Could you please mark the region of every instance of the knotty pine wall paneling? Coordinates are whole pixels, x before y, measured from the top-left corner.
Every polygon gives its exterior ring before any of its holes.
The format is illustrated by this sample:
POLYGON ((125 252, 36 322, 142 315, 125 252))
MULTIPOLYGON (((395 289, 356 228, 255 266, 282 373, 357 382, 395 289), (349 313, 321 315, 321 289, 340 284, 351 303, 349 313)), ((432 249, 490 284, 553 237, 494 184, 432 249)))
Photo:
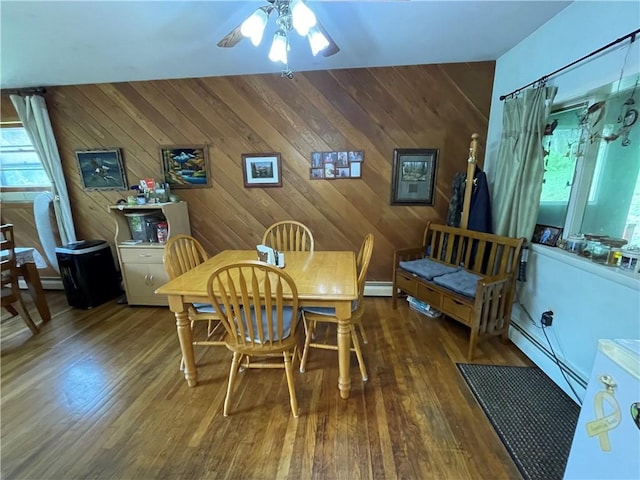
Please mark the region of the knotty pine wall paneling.
POLYGON ((113 239, 113 225, 107 207, 127 195, 127 191, 83 191, 73 150, 80 149, 121 147, 129 185, 149 175, 161 179, 160 145, 208 145, 212 187, 173 190, 188 203, 193 235, 200 240, 211 255, 228 248, 252 249, 259 242, 266 227, 278 220, 295 219, 307 224, 314 233, 317 249, 358 249, 366 232, 374 232, 375 244, 368 280, 391 281, 393 250, 419 244, 426 220, 444 221, 451 192, 451 182, 456 172, 465 171, 471 133, 486 137, 495 62, 483 62, 294 73, 293 80, 279 78, 279 74, 48 87, 47 101, 63 164, 79 239, 113 239), (439 148, 435 206, 389 206, 393 148, 439 148), (309 180, 311 151, 363 150, 362 179, 309 180), (242 153, 280 152, 282 159, 283 188, 243 188, 242 153))

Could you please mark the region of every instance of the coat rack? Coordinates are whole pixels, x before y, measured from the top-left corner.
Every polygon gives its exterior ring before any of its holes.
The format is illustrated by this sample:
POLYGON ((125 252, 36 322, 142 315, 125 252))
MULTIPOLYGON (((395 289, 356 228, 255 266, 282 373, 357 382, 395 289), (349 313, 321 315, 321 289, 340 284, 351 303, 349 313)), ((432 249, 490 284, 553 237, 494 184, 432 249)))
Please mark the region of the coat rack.
POLYGON ((477 161, 476 160, 479 134, 473 133, 471 137, 466 177, 466 183, 461 217, 460 228, 467 230, 473 186, 477 161), (472 179, 470 183, 469 179, 472 179))

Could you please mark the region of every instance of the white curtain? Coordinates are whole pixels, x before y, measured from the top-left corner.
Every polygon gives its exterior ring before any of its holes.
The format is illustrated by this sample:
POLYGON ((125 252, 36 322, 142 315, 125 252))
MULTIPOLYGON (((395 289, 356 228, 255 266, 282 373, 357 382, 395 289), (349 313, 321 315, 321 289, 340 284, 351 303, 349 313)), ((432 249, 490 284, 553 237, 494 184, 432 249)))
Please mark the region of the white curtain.
POLYGON ((494 222, 494 232, 499 235, 514 237, 524 237, 530 240, 534 231, 538 212, 544 172, 544 158, 542 146, 544 131, 551 104, 557 92, 557 87, 542 87, 525 90, 524 96, 506 100, 504 106, 502 136, 495 168, 496 176, 493 189, 492 210, 494 222))
POLYGON ((76 241, 76 237, 69 197, 56 141, 53 133, 47 108, 44 98, 39 95, 29 95, 25 96, 11 95, 11 99, 21 121, 40 158, 46 172, 53 186, 54 203, 53 201, 55 214, 61 241, 63 245, 76 241))

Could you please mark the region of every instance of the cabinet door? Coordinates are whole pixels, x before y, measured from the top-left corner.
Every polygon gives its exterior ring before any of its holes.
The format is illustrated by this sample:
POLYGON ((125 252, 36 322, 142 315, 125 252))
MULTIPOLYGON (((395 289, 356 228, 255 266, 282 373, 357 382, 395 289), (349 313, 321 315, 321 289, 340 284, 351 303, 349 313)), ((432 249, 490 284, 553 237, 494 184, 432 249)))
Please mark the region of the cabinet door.
POLYGON ((168 301, 166 296, 157 295, 154 293, 157 288, 169 281, 168 277, 162 264, 126 263, 123 266, 126 285, 128 303, 131 305, 168 305, 168 301))

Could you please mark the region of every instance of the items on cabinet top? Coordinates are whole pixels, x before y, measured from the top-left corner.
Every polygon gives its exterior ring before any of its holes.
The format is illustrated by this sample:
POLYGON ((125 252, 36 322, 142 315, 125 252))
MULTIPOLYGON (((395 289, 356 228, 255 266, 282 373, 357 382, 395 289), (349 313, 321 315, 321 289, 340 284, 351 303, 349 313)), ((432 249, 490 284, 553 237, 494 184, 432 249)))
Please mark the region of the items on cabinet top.
POLYGON ((115 241, 117 245, 130 246, 144 246, 163 245, 172 235, 183 234, 190 234, 190 224, 187 206, 186 202, 165 202, 159 203, 131 206, 122 204, 109 207, 116 223, 116 230, 115 241))

